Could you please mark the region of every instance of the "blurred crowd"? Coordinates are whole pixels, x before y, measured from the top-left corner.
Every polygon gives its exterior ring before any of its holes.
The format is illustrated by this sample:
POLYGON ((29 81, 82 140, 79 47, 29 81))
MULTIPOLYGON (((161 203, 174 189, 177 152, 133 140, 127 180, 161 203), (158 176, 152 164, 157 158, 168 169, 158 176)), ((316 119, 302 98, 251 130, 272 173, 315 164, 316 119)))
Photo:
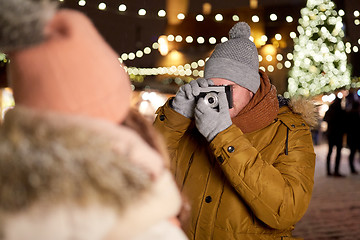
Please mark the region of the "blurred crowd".
POLYGON ((355 156, 357 151, 360 151, 360 117, 359 98, 357 94, 349 93, 349 95, 344 98, 337 98, 332 102, 324 116, 323 121, 327 123, 327 127, 325 133, 326 139, 329 147, 326 166, 328 176, 344 177, 340 172, 341 150, 346 147, 350 149, 349 162, 349 166, 352 174, 358 174, 358 172, 355 168, 354 163, 355 156), (336 149, 335 158, 335 165, 332 171, 331 165, 332 157, 334 148, 336 149))

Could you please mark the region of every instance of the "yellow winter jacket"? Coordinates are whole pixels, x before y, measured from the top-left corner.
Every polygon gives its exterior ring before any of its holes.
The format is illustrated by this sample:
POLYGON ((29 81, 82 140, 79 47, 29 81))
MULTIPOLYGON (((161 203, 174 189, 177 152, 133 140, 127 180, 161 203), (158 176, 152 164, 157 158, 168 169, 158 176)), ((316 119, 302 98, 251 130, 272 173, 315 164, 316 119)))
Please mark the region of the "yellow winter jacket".
POLYGON ((171 160, 171 169, 182 192, 190 203, 191 209, 188 219, 182 221, 182 226, 189 239, 204 240, 211 239, 215 240, 262 239, 292 239, 291 232, 294 228, 294 224, 299 221, 306 211, 310 201, 313 187, 315 163, 315 155, 313 147, 311 133, 308 125, 300 115, 295 113, 287 106, 281 107, 278 116, 270 125, 257 131, 245 134, 234 124, 217 135, 210 144, 197 130, 193 121, 179 114, 171 108, 168 101, 164 106, 158 109, 154 125, 163 135, 167 144, 171 160))

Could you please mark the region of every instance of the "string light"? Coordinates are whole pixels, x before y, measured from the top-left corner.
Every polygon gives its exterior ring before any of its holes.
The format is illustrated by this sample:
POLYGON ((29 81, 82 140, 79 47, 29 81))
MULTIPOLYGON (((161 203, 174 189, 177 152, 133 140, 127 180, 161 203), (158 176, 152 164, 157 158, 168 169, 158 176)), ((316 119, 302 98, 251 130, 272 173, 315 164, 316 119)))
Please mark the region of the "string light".
POLYGON ((161 17, 165 17, 166 15, 166 11, 162 9, 163 10, 159 10, 158 12, 158 16, 161 17))
POLYGON ((202 37, 198 37, 197 40, 197 41, 199 44, 203 44, 205 41, 206 40, 202 37))
MULTIPOLYGON (((221 39, 221 43, 223 43, 229 40, 228 39, 227 37, 222 37, 221 39)), ((360 41, 360 40, 359 39, 359 41, 360 41)), ((359 42, 359 44, 360 44, 360 43, 359 42)))
POLYGON ((128 58, 128 54, 124 53, 121 55, 121 59, 124 61, 126 61, 128 58))
POLYGON ((185 19, 185 15, 183 13, 179 13, 177 16, 178 19, 181 20, 185 19))
POLYGON ((257 15, 253 15, 252 18, 251 18, 254 23, 256 23, 260 21, 260 19, 257 15))
POLYGON ((145 16, 146 14, 146 10, 144 9, 139 9, 138 11, 138 15, 141 16, 145 16))
POLYGON ((106 4, 102 2, 102 3, 99 4, 98 7, 99 10, 105 10, 106 8, 106 4))
POLYGON ((274 67, 271 65, 269 65, 267 69, 268 69, 269 72, 273 72, 274 71, 274 67))
POLYGON ((189 36, 187 36, 185 40, 187 43, 192 43, 193 41, 193 37, 189 36))
POLYGON ((144 55, 143 51, 139 50, 136 52, 136 57, 140 58, 144 55))
POLYGON ((214 37, 210 37, 209 39, 209 43, 212 44, 216 44, 216 38, 214 37))
POLYGON ((294 32, 290 32, 289 36, 293 39, 297 37, 296 33, 294 32))
POLYGON ((200 14, 199 14, 196 16, 196 20, 200 22, 204 21, 204 16, 200 14))
POLYGON ((268 62, 271 62, 272 60, 272 56, 270 55, 268 55, 265 57, 268 62))
POLYGON ((145 55, 146 54, 150 54, 151 52, 151 48, 149 47, 145 47, 144 50, 145 55))
POLYGON ((157 49, 159 48, 159 43, 158 42, 154 42, 152 45, 152 48, 156 50, 157 49))
POLYGON ((198 63, 198 66, 203 67, 205 64, 205 60, 201 60, 203 59, 200 60, 196 63, 198 63))
POLYGON ((233 21, 236 22, 240 21, 240 19, 238 15, 233 15, 232 18, 233 21))
POLYGON ((273 13, 274 14, 270 14, 270 20, 272 21, 276 21, 277 19, 277 15, 273 13))
POLYGON ((198 63, 197 62, 193 62, 192 61, 191 66, 193 69, 197 69, 198 67, 198 63))
POLYGON ((262 40, 260 41, 264 41, 262 42, 266 43, 268 39, 266 35, 262 35, 260 39, 262 40))
MULTIPOLYGON (((321 19, 324 20, 328 16, 332 14, 334 12, 329 10, 332 5, 335 3, 329 1, 328 6, 327 6, 323 9, 324 11, 323 12, 319 11, 316 8, 314 11, 314 15, 319 14, 321 19)), ((157 15, 158 17, 163 18, 167 15, 165 10, 161 9, 162 10, 158 10, 157 15)), ((124 12, 127 10, 127 6, 124 4, 120 4, 117 11, 124 12)), ((102 2, 98 5, 98 10, 103 10, 107 9, 107 7, 106 3, 102 2)), ((219 17, 215 17, 215 21, 223 21, 224 19, 222 14, 218 13, 219 14, 214 15, 219 17)), ((272 21, 277 21, 278 17, 275 13, 271 13, 269 17, 272 21)), ((259 22, 260 20, 259 16, 255 15, 253 16, 252 17, 252 21, 255 22, 259 22)), ((240 21, 240 19, 238 15, 233 15, 231 17, 233 21, 240 21)), ((86 5, 86 0, 79 0, 78 3, 81 7, 86 5)), ((181 20, 185 19, 185 14, 181 13, 180 13, 176 16, 181 20)), ((352 14, 356 17, 360 17, 360 13, 359 10, 355 10, 352 14)), ((294 20, 292 16, 286 16, 286 21, 289 22, 293 22, 293 19, 294 20)), ((345 14, 344 10, 340 9, 338 13, 339 13, 339 16, 343 16, 345 14)), ((60 2, 64 2, 64 0, 57 0, 60 2)), ((141 12, 146 14, 146 9, 145 12, 141 10, 141 12)), ((145 15, 137 14, 140 16, 144 16, 145 15)), ((203 15, 199 14, 195 16, 198 16, 203 15)), ((202 21, 204 20, 199 20, 202 21)))
POLYGON ((284 65, 285 65, 286 68, 290 68, 291 66, 291 62, 289 61, 285 61, 284 65))
POLYGON ((120 4, 118 8, 119 11, 121 12, 125 12, 127 10, 127 6, 124 4, 120 4))
POLYGON ((86 5, 86 1, 84 0, 79 0, 78 3, 79 6, 85 6, 86 5))
POLYGON ((177 42, 180 42, 184 39, 179 35, 178 34, 175 38, 176 43, 177 42))
POLYGON ((135 59, 136 55, 132 52, 131 51, 128 55, 128 59, 131 60, 135 59))
MULTIPOLYGON (((138 76, 158 75, 169 75, 182 76, 182 77, 186 76, 203 77, 205 71, 196 69, 201 66, 196 62, 192 62, 194 63, 189 64, 167 67, 148 68, 126 67, 125 68, 125 69, 130 76, 135 75, 133 76, 140 75, 138 76)), ((203 63, 201 65, 205 65, 205 60, 201 59, 197 62, 203 63)))
POLYGON ((215 20, 219 22, 219 21, 223 21, 223 17, 222 14, 216 14, 215 16, 215 20))
POLYGON ((176 40, 175 39, 174 35, 170 34, 170 36, 169 34, 167 38, 168 40, 168 41, 172 42, 172 41, 176 40))

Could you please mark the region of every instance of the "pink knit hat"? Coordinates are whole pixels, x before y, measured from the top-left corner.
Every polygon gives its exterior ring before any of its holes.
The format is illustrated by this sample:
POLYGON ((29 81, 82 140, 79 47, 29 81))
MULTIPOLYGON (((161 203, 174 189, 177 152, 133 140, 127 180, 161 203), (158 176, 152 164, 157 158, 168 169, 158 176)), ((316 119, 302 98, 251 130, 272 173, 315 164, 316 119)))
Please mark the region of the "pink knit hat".
MULTIPOLYGON (((43 36, 39 37, 29 37, 33 39, 39 38, 43 40, 27 45, 22 43, 15 47, 0 43, 0 50, 5 50, 10 58, 9 71, 10 86, 13 88, 15 104, 41 110, 55 111, 67 114, 74 114, 106 119, 118 123, 123 121, 128 112, 130 104, 131 91, 129 78, 118 60, 118 56, 104 40, 89 19, 81 13, 73 10, 58 10, 50 14, 51 10, 45 14, 48 18, 40 31, 43 36)), ((23 31, 20 37, 30 31, 23 31)))

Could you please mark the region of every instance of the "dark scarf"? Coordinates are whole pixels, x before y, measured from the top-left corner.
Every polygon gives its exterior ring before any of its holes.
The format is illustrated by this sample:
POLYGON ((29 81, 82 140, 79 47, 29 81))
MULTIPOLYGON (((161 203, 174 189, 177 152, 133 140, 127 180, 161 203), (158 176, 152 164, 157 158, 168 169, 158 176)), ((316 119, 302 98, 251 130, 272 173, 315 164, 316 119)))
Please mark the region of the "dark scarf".
POLYGON ((270 124, 276 117, 278 113, 279 109, 279 104, 277 96, 277 92, 275 86, 271 84, 269 79, 267 75, 263 71, 259 70, 260 76, 260 86, 256 93, 247 105, 241 110, 237 116, 232 119, 232 122, 238 127, 245 133, 252 132, 263 128, 270 124))

